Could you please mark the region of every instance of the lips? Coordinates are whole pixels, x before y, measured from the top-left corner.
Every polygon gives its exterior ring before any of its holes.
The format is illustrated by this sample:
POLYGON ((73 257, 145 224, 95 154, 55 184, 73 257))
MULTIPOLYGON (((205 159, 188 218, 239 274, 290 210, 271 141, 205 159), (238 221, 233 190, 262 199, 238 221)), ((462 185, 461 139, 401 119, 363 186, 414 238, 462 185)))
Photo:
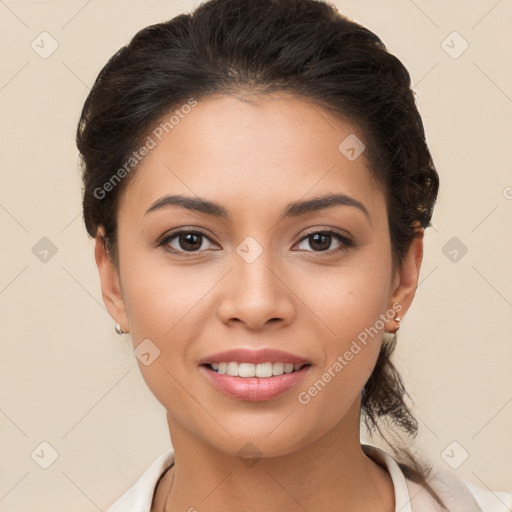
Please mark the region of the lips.
POLYGON ((254 364, 269 363, 279 363, 279 362, 303 366, 301 365, 312 364, 308 360, 290 353, 274 349, 267 348, 258 350, 239 348, 216 353, 206 357, 199 362, 200 365, 208 365, 226 362, 250 363, 254 364))
POLYGON ((204 376, 207 382, 215 389, 231 399, 252 402, 262 402, 277 399, 289 393, 301 383, 309 375, 312 370, 312 366, 307 364, 298 370, 291 373, 268 377, 244 377, 221 374, 213 370, 209 364, 204 364, 199 367, 200 374, 204 376))

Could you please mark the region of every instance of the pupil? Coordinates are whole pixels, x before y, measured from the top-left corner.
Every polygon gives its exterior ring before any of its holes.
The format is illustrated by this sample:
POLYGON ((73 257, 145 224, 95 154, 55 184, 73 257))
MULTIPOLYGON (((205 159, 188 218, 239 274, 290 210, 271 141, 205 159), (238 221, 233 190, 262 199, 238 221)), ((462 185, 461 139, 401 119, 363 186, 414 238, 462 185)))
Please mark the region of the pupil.
POLYGON ((182 248, 186 248, 186 244, 189 244, 189 249, 190 249, 190 245, 194 246, 190 250, 196 250, 200 248, 201 246, 201 238, 200 240, 201 235, 196 234, 192 233, 188 233, 184 235, 181 235, 180 240, 180 244, 182 248), (182 242, 186 243, 185 244, 185 247, 183 247, 182 242), (195 242, 194 244, 194 240, 195 238, 195 242))
POLYGON ((314 243, 317 243, 319 237, 323 237, 324 241, 323 245, 320 242, 320 250, 328 250, 328 249, 330 245, 330 239, 331 235, 327 234, 323 234, 319 233, 312 235, 312 237, 314 239, 314 243), (325 239, 327 239, 327 243, 325 243, 325 239))

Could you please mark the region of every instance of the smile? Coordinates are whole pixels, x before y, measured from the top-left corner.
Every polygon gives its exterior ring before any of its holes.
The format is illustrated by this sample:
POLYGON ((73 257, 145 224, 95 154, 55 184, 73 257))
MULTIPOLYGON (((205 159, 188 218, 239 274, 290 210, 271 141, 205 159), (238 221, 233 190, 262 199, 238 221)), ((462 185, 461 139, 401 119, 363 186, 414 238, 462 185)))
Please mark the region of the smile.
POLYGON ((266 378, 274 376, 279 376, 285 374, 289 374, 299 370, 305 365, 280 362, 268 362, 256 364, 250 363, 240 363, 232 361, 230 362, 222 362, 209 364, 210 369, 218 373, 236 377, 251 378, 249 377, 266 378))

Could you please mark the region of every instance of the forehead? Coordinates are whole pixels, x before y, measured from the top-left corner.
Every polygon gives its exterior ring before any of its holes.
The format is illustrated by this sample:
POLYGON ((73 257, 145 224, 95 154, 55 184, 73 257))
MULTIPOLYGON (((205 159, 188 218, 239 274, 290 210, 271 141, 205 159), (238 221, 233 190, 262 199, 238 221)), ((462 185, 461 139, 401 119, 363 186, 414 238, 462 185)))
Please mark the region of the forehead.
POLYGON ((243 97, 219 96, 200 101, 180 116, 174 116, 172 124, 163 124, 171 118, 171 111, 149 135, 153 140, 154 146, 138 167, 122 198, 120 211, 129 209, 140 217, 153 202, 166 193, 202 196, 223 203, 235 203, 239 206, 254 207, 261 211, 271 204, 283 203, 329 193, 343 193, 365 202, 369 209, 382 206, 383 197, 370 171, 364 148, 364 138, 360 130, 352 124, 341 120, 317 105, 288 94, 243 97))

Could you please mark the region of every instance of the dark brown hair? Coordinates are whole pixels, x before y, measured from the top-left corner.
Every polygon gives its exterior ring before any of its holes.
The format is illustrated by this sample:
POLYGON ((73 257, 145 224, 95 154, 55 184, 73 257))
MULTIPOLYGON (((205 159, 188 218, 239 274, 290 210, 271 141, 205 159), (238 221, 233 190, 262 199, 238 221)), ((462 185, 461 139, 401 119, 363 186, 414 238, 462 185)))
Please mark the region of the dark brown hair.
MULTIPOLYGON (((176 108, 216 95, 290 93, 317 104, 341 119, 349 121, 361 129, 373 177, 385 192, 394 264, 400 265, 420 227, 429 226, 440 183, 426 141, 422 121, 416 106, 409 74, 400 61, 390 53, 377 35, 340 14, 334 5, 318 0, 208 0, 192 12, 142 29, 108 61, 99 74, 83 107, 76 138, 83 169, 83 215, 88 233, 94 238, 100 225, 104 231, 103 241, 113 262, 117 265, 116 212, 123 191, 136 169, 135 160, 127 167, 158 122, 176 108)), ((362 414, 369 433, 376 431, 390 444, 406 477, 423 484, 441 505, 440 499, 426 481, 432 467, 416 458, 398 436, 391 444, 381 428, 387 421, 413 439, 418 433, 418 423, 405 401, 407 395, 401 377, 390 359, 396 344, 396 337, 383 343, 376 365, 362 392, 362 414)), ((393 428, 387 428, 392 435, 397 435, 393 428)))

